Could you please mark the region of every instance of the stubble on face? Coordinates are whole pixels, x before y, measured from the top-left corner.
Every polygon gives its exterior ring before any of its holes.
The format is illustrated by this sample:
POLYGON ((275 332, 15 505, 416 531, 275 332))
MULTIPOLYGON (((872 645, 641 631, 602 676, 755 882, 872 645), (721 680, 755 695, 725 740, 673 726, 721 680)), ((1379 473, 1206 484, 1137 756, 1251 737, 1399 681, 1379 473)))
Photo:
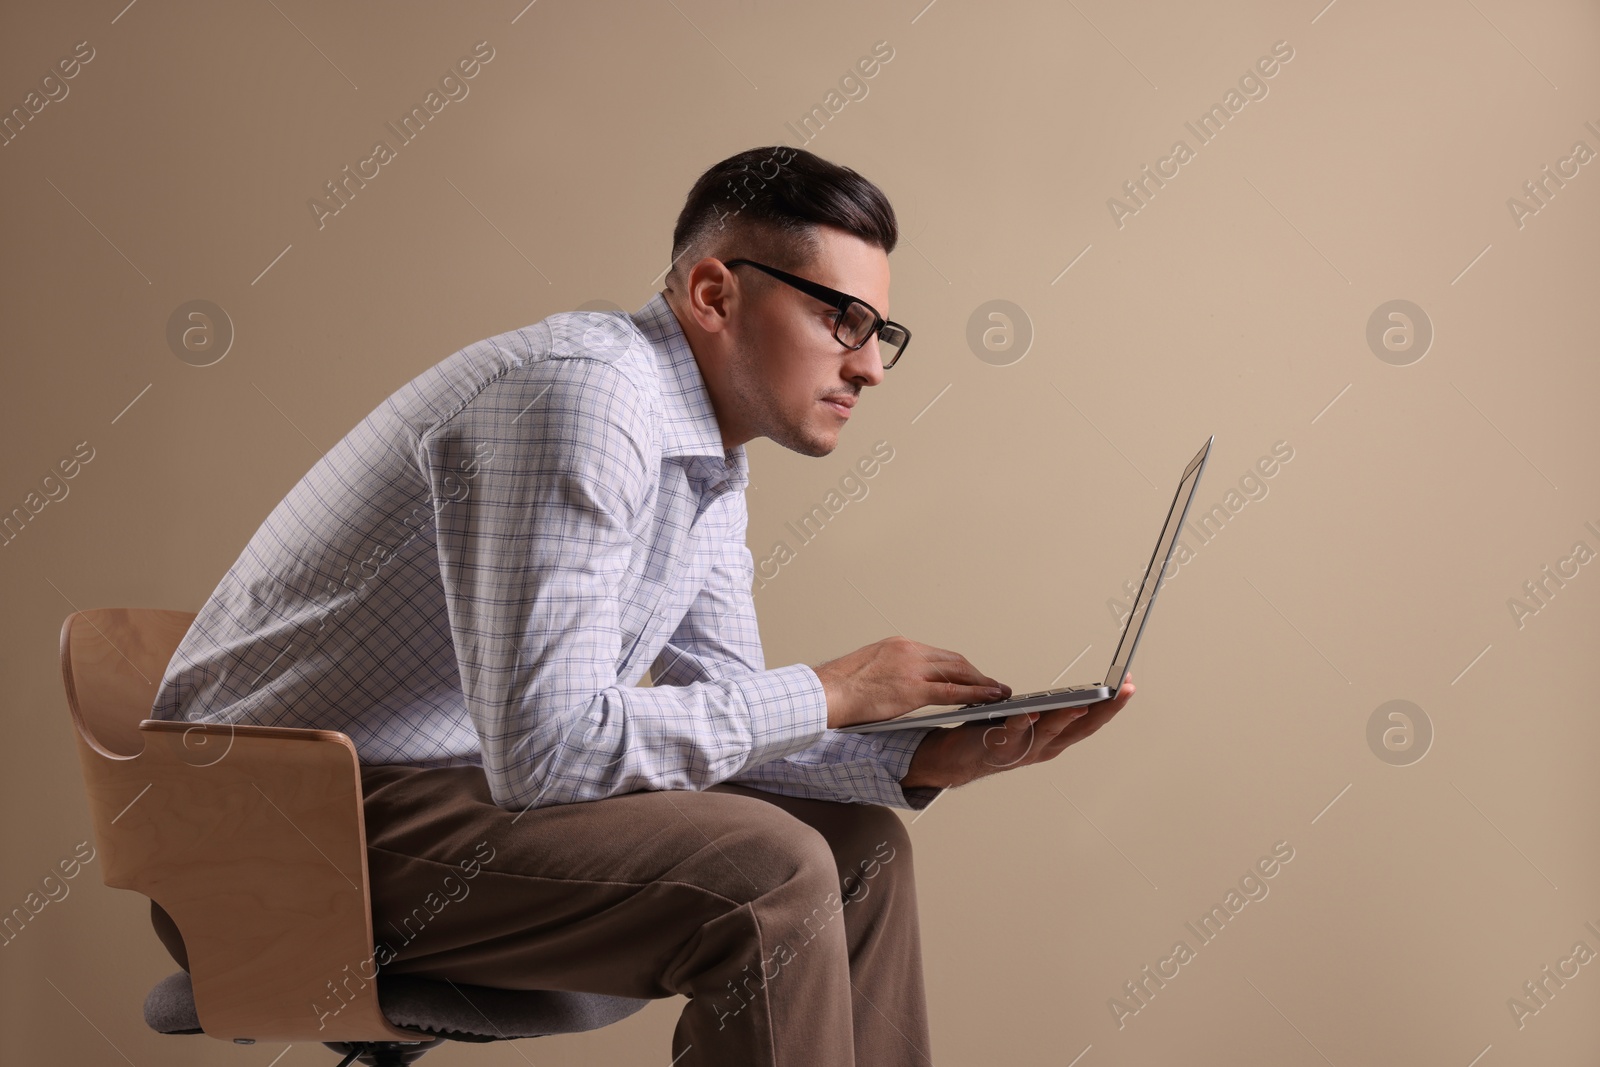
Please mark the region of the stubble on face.
POLYGON ((807 421, 817 411, 815 402, 797 416, 785 411, 780 392, 770 376, 762 371, 763 358, 777 358, 772 353, 764 357, 760 338, 739 340, 729 360, 727 379, 731 394, 748 421, 748 428, 754 437, 766 437, 782 447, 809 457, 821 457, 830 454, 837 447, 838 434, 820 431, 813 421, 807 421))

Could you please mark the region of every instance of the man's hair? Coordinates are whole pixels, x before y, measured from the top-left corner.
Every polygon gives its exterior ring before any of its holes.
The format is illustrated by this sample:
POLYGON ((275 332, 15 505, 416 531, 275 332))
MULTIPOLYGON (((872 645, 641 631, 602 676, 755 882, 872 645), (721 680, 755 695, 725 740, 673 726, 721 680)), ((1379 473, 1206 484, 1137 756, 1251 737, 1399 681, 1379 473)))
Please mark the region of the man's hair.
POLYGON ((834 226, 891 254, 898 241, 898 223, 887 197, 876 185, 848 167, 835 164, 805 150, 782 145, 745 150, 716 164, 699 177, 689 193, 673 232, 672 265, 666 277, 666 289, 685 280, 689 269, 704 256, 753 259, 784 270, 800 271, 813 259, 819 247, 818 225, 834 226))

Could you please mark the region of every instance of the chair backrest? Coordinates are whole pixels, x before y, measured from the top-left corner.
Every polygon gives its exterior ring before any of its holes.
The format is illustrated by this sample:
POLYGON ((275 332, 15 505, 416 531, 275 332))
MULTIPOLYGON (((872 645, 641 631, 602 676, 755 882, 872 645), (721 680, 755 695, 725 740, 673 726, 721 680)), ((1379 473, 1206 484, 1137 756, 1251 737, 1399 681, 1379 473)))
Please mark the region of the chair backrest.
POLYGON ((145 745, 138 731, 139 721, 148 718, 160 681, 175 650, 195 617, 194 613, 158 610, 100 609, 72 614, 64 623, 61 646, 63 674, 68 700, 80 733, 107 755, 135 756, 145 745))
POLYGON ((195 617, 193 613, 146 609, 107 608, 75 612, 63 622, 61 663, 105 885, 143 892, 171 915, 184 939, 201 1027, 214 1038, 286 1041, 419 1040, 430 1036, 395 1027, 385 1019, 378 1005, 358 758, 349 737, 337 731, 201 724, 148 719, 156 690, 175 649, 195 617))

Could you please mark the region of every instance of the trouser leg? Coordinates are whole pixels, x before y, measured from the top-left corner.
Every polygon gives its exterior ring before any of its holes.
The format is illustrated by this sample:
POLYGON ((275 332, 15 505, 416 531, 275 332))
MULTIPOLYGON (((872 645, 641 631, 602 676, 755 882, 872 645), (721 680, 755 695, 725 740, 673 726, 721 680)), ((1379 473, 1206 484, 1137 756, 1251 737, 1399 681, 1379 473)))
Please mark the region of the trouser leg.
POLYGON ((932 1064, 911 841, 904 822, 890 809, 874 805, 836 803, 789 797, 727 783, 713 789, 733 791, 777 805, 816 829, 830 845, 839 879, 837 899, 802 923, 807 936, 827 920, 845 925, 852 990, 852 1024, 856 1064, 873 1067, 924 1066, 932 1064))
POLYGON ((493 805, 479 768, 363 768, 374 930, 384 973, 411 974, 503 988, 570 990, 649 998, 688 995, 671 1050, 679 1065, 841 1066, 854 1063, 848 925, 835 921, 816 928, 814 912, 841 889, 834 854, 823 834, 776 805, 732 790, 648 792, 515 813, 493 805), (801 949, 785 954, 809 918, 818 932, 801 949), (778 965, 781 980, 760 981, 778 965))

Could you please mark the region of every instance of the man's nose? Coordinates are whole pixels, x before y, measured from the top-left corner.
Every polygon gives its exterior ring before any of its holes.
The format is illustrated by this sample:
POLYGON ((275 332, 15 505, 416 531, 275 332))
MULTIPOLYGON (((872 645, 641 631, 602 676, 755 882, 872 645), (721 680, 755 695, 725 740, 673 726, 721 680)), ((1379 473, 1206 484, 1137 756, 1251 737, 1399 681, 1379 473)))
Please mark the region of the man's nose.
POLYGON ((846 369, 848 376, 853 380, 861 380, 865 385, 874 386, 881 383, 885 373, 882 363, 878 338, 875 333, 859 348, 848 353, 846 369))

